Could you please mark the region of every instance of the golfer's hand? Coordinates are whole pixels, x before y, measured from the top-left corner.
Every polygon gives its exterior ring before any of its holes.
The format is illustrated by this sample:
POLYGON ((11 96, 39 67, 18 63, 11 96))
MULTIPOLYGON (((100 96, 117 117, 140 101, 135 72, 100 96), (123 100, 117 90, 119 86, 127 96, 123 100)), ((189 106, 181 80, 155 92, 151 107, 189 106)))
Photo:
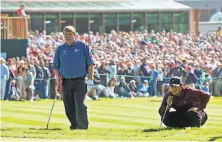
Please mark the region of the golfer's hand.
POLYGON ((56 83, 57 87, 63 86, 62 85, 62 78, 60 77, 58 78, 56 78, 56 83))
POLYGON ((90 91, 94 86, 93 80, 88 80, 87 83, 87 91, 90 91))
POLYGON ((56 78, 57 91, 58 91, 61 96, 63 92, 61 91, 63 91, 62 84, 62 79, 60 78, 56 78))
POLYGON ((56 78, 56 85, 58 86, 60 82, 60 78, 56 78))
POLYGON ((171 107, 171 106, 173 102, 173 96, 169 96, 167 99, 167 106, 170 107, 171 107))
POLYGON ((191 108, 186 112, 192 111, 198 114, 202 111, 198 109, 199 108, 193 107, 191 108))

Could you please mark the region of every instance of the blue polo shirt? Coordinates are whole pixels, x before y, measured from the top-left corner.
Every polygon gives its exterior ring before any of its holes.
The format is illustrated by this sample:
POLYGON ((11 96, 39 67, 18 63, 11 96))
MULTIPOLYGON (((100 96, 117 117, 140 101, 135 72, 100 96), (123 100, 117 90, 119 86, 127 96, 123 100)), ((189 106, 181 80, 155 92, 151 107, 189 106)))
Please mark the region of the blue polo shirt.
POLYGON ((80 41, 75 41, 77 42, 73 42, 73 43, 70 47, 65 43, 62 45, 58 46, 58 47, 55 54, 54 61, 54 68, 58 70, 63 77, 64 78, 72 78, 83 77, 87 75, 88 73, 88 69, 87 67, 92 64, 94 64, 91 51, 88 46, 84 43, 80 41))

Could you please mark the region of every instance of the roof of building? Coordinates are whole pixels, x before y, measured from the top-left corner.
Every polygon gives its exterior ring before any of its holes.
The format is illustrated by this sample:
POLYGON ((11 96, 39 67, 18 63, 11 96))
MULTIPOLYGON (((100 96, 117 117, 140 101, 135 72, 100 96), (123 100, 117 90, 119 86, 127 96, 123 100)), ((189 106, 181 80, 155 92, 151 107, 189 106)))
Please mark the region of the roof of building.
POLYGON ((222 4, 222 0, 175 0, 176 2, 189 6, 193 8, 200 9, 220 9, 222 5, 221 2, 222 4))
POLYGON ((78 12, 87 12, 85 11, 94 12, 101 12, 105 11, 109 12, 128 11, 142 11, 140 12, 149 11, 181 11, 188 10, 192 9, 190 7, 176 2, 172 0, 111 0, 78 0, 56 0, 58 1, 50 0, 29 0, 31 1, 23 0, 2 0, 1 3, 1 11, 5 12, 8 11, 16 11, 21 4, 25 4, 25 7, 26 11, 32 12, 36 12, 40 10, 46 12, 78 12))

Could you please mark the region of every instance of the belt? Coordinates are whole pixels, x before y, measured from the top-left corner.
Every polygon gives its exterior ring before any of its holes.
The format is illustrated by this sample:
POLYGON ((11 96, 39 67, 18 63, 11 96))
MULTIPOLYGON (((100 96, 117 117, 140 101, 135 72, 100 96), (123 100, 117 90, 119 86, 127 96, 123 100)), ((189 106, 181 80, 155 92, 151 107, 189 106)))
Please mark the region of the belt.
POLYGON ((85 77, 78 77, 74 78, 63 78, 64 80, 68 80, 72 81, 77 80, 85 79, 85 77))

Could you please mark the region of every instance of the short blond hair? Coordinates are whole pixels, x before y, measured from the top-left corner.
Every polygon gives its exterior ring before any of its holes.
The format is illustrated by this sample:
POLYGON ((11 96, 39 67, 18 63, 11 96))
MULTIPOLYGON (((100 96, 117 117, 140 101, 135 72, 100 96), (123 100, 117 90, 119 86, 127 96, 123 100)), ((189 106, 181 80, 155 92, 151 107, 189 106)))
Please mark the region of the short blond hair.
POLYGON ((75 34, 76 33, 76 29, 72 26, 66 26, 63 31, 63 33, 67 32, 71 32, 75 34))
POLYGON ((2 64, 6 64, 6 60, 4 58, 0 57, 0 61, 2 64))

